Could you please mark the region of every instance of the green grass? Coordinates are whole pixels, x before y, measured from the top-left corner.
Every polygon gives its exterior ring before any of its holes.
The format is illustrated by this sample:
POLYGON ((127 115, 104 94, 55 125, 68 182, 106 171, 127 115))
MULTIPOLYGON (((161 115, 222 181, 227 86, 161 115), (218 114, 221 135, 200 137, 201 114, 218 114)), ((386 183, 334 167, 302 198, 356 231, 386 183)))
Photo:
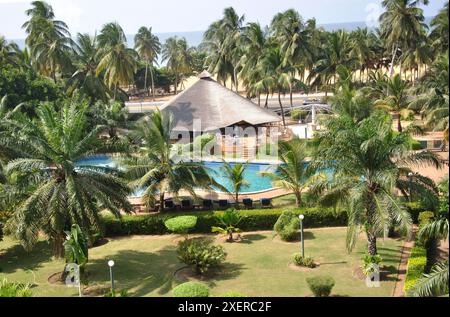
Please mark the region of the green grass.
MULTIPOLYGON (((345 248, 345 228, 332 228, 329 229, 308 230, 305 237, 306 254, 321 263, 320 267, 308 272, 294 271, 289 266, 293 254, 299 251, 300 243, 286 243, 274 238, 272 232, 247 233, 242 243, 229 244, 219 241, 226 249, 228 255, 226 263, 219 273, 204 281, 211 289, 211 296, 219 296, 233 291, 249 296, 307 296, 311 294, 306 283, 306 278, 317 275, 331 275, 337 282, 332 294, 343 296, 391 296, 396 279, 396 272, 399 260, 402 241, 389 239, 385 241, 379 240, 379 249, 388 273, 381 283, 381 288, 367 288, 364 281, 353 276, 353 271, 359 267, 366 243, 362 237, 353 253, 348 255, 345 248)), ((118 239, 90 250, 90 257, 88 267, 90 285, 108 286, 109 278, 107 263, 108 259, 114 259, 117 264, 114 269, 117 289, 128 289, 132 296, 171 296, 171 289, 181 282, 172 277, 176 270, 185 266, 178 262, 175 250, 178 236, 139 237, 118 239)), ((28 254, 8 237, 0 244, 0 278, 6 277, 11 281, 36 283, 33 291, 35 296, 76 296, 77 290, 60 285, 50 285, 47 281, 49 276, 62 270, 64 262, 52 260, 50 248, 45 242, 41 242, 34 251, 28 254)))

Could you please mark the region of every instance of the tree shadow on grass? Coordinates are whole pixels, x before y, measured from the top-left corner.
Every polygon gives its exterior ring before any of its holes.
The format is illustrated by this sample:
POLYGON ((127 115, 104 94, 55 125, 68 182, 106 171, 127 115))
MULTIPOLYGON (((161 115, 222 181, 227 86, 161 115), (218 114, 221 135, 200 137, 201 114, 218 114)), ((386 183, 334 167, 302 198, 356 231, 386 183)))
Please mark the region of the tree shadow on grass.
POLYGON ((135 296, 144 296, 156 291, 162 295, 166 294, 172 289, 173 272, 183 265, 177 259, 174 246, 168 246, 153 252, 143 252, 132 250, 123 250, 109 256, 107 258, 97 259, 90 261, 87 267, 89 274, 89 280, 90 284, 106 284, 110 282, 109 277, 109 269, 107 265, 108 260, 115 260, 115 265, 113 269, 117 290, 128 289, 135 296))
POLYGON ((239 243, 244 244, 251 244, 257 241, 260 241, 266 239, 267 237, 263 235, 259 234, 244 234, 242 237, 242 241, 239 243))
MULTIPOLYGON (((217 268, 211 269, 206 273, 202 275, 192 275, 192 278, 200 282, 204 283, 208 285, 208 287, 212 288, 216 286, 218 281, 222 281, 234 279, 238 278, 242 272, 244 268, 244 264, 231 263, 227 262, 217 268)), ((187 281, 180 281, 185 283, 187 281)))
POLYGON ((51 260, 53 256, 52 248, 47 241, 39 241, 34 247, 31 252, 27 252, 22 246, 18 244, 11 247, 5 250, 0 250, 0 272, 6 274, 10 273, 14 273, 19 269, 27 271, 28 270, 35 270, 42 267, 42 264, 51 260))
POLYGON ((389 266, 382 266, 380 269, 380 280, 383 281, 395 281, 395 282, 399 281, 398 276, 398 268, 395 266, 391 265, 389 266))
MULTIPOLYGON (((286 243, 297 243, 301 242, 301 236, 300 232, 294 236, 292 240, 288 241, 281 240, 280 236, 279 235, 275 235, 274 238, 286 243)), ((307 240, 313 240, 316 238, 314 233, 309 231, 305 231, 303 235, 303 239, 306 241, 307 240)))

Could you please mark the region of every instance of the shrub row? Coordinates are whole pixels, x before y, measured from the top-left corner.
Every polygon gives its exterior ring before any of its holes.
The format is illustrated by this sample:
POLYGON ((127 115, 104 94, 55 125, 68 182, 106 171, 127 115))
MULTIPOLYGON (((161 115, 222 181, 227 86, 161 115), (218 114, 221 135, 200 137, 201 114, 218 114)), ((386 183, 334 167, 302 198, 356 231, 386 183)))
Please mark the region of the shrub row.
MULTIPOLYGON (((115 236, 138 235, 161 235, 170 233, 163 222, 169 219, 175 217, 187 215, 193 215, 197 216, 197 226, 190 232, 195 233, 210 233, 212 226, 218 225, 216 217, 224 213, 221 211, 197 211, 199 212, 177 213, 170 213, 154 215, 126 216, 119 220, 111 216, 103 216, 103 223, 105 236, 111 237, 115 236)), ((304 222, 305 228, 334 227, 347 225, 347 215, 345 211, 336 211, 332 209, 310 208, 304 208, 300 209, 291 209, 297 215, 304 214, 305 218, 304 222)), ((244 231, 272 230, 278 218, 285 209, 266 209, 262 210, 243 210, 239 212, 243 218, 239 224, 239 228, 244 231)))
POLYGON ((418 281, 422 276, 425 270, 427 263, 426 249, 422 245, 417 245, 412 248, 411 255, 408 261, 406 277, 404 287, 405 294, 408 294, 408 292, 418 281))

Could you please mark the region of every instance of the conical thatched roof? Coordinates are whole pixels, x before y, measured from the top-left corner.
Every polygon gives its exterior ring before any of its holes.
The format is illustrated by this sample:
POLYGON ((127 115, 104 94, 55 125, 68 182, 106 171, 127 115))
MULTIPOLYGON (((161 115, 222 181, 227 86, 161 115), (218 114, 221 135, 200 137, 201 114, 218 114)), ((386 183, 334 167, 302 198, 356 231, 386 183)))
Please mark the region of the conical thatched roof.
MULTIPOLYGON (((279 122, 280 118, 274 113, 268 110, 262 108, 245 98, 221 85, 211 78, 211 75, 205 71, 198 76, 199 80, 192 86, 161 107, 161 111, 165 112, 169 112, 173 114, 175 123, 175 130, 189 129, 189 131, 193 131, 194 120, 201 119, 201 131, 210 131, 214 129, 227 127, 240 124, 247 124, 255 126, 262 125, 269 123, 279 122)), ((198 124, 196 123, 196 130, 198 124)))

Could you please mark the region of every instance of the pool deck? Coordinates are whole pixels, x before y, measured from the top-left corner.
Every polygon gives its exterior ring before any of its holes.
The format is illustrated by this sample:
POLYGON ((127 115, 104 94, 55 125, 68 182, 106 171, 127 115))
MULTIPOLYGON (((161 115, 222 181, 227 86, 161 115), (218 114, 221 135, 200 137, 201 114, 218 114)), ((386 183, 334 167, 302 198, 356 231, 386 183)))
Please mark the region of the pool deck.
MULTIPOLYGON (((255 193, 242 193, 238 196, 240 200, 248 198, 252 199, 255 201, 265 198, 267 199, 271 199, 290 194, 291 192, 281 188, 277 188, 269 190, 255 193)), ((203 199, 209 199, 216 200, 227 199, 234 203, 234 196, 230 194, 226 193, 221 193, 210 191, 200 190, 196 192, 199 197, 203 199)), ((130 197, 129 200, 132 205, 142 205, 142 197, 130 197)), ((187 197, 191 195, 187 192, 180 192, 178 196, 187 197)), ((173 198, 173 195, 167 193, 166 198, 168 199, 173 198)))

